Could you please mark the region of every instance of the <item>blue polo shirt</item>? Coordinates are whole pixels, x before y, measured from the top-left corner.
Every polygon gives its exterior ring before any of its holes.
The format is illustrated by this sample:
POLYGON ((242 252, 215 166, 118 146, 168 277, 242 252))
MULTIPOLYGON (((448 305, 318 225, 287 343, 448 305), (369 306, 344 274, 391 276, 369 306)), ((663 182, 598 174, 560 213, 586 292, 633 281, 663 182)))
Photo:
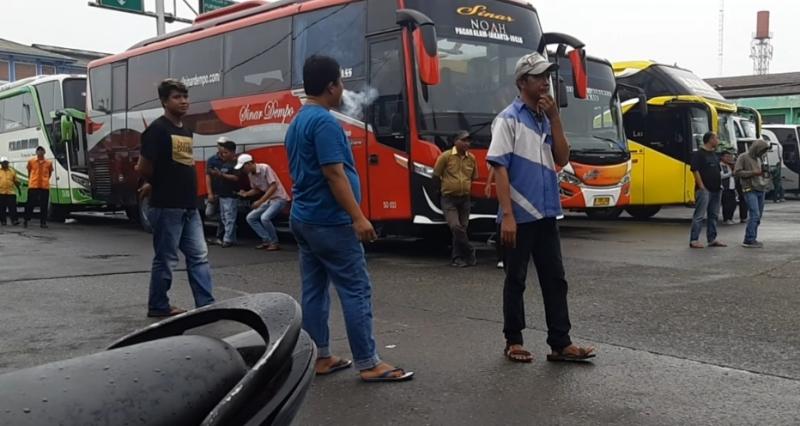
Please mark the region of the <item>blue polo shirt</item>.
POLYGON ((293 201, 291 211, 291 219, 314 225, 331 226, 352 224, 352 219, 336 200, 322 172, 322 165, 342 164, 357 202, 361 200, 360 184, 350 144, 342 127, 328 110, 318 105, 307 104, 303 106, 291 123, 287 132, 285 142, 292 181, 293 201))
MULTIPOLYGON (((547 218, 555 218, 562 215, 559 191, 558 177, 552 151, 553 143, 551 126, 548 118, 543 114, 539 115, 530 110, 518 97, 514 102, 501 112, 495 119, 492 125, 492 139, 487 155, 487 161, 493 165, 505 167, 508 171, 513 212, 517 223, 525 223, 547 218)), ((502 219, 502 207, 498 215, 498 224, 502 219)))

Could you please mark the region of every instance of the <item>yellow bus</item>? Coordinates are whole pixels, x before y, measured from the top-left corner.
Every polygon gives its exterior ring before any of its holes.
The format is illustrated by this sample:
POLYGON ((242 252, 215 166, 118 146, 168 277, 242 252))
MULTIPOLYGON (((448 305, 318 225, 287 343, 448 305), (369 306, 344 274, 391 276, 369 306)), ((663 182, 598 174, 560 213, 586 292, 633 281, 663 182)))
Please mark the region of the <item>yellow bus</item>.
POLYGON ((760 116, 755 110, 735 105, 726 99, 703 80, 688 70, 673 66, 647 61, 632 61, 613 63, 616 81, 643 89, 647 99, 647 109, 634 107, 640 100, 636 98, 623 99, 623 120, 632 160, 630 203, 626 210, 633 217, 642 219, 652 217, 665 205, 692 205, 695 199, 694 191, 695 183, 689 165, 691 154, 701 146, 703 134, 710 131, 716 132, 720 140, 719 150, 734 149, 738 147, 734 124, 734 116, 745 116, 755 121, 758 136, 761 126, 760 116))

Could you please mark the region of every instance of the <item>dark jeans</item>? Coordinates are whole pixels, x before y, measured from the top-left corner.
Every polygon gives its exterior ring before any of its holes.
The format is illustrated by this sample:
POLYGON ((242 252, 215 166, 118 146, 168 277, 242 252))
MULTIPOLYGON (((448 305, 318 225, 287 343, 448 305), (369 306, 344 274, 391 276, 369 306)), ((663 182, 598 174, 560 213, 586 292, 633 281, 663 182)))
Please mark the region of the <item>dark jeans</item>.
POLYGON ((152 207, 147 212, 152 229, 154 254, 151 273, 148 307, 151 312, 169 312, 170 302, 167 294, 172 285, 173 271, 179 260, 178 251, 183 252, 186 262, 188 279, 197 308, 214 303, 213 286, 207 255, 208 253, 199 212, 195 209, 160 208, 152 207))
POLYGON ((782 180, 781 167, 776 167, 772 174, 772 181, 773 185, 772 198, 774 202, 784 199, 784 190, 782 184, 782 180))
POLYGON ((536 269, 545 307, 546 320, 548 331, 547 343, 554 351, 560 351, 571 344, 569 333, 571 326, 569 318, 567 299, 568 286, 562 261, 559 231, 555 218, 546 218, 534 222, 518 224, 517 229, 516 247, 505 249, 505 269, 506 275, 503 293, 504 333, 508 345, 523 344, 522 330, 526 327, 523 295, 525 290, 528 264, 532 256, 536 269))
POLYGON ((706 231, 707 241, 710 243, 715 241, 717 236, 717 221, 720 204, 720 191, 716 191, 712 192, 707 190, 697 189, 696 194, 696 202, 690 234, 690 242, 696 242, 699 240, 704 218, 706 218, 706 231))
POLYGON ((371 369, 380 363, 373 332, 372 295, 372 286, 367 270, 363 247, 351 225, 325 226, 307 224, 296 220, 290 220, 290 226, 298 244, 302 287, 303 328, 307 331, 319 349, 319 357, 331 357, 330 344, 329 319, 331 304, 330 289, 335 289, 339 297, 347 334, 356 369, 361 370, 371 369))
POLYGON ((737 195, 735 190, 727 189, 722 191, 722 201, 723 220, 725 221, 732 220, 735 211, 737 206, 737 195))
POLYGON ((757 242, 757 231, 760 224, 764 208, 765 192, 761 191, 750 191, 744 193, 749 207, 749 217, 746 228, 745 236, 743 242, 747 244, 757 242))
POLYGON ((41 223, 45 223, 48 215, 49 193, 49 189, 35 189, 29 188, 27 197, 28 197, 25 210, 25 222, 30 221, 32 218, 34 208, 38 206, 40 210, 40 219, 41 223))
POLYGON ((4 226, 7 222, 7 217, 10 216, 12 224, 16 224, 18 220, 17 215, 17 211, 16 194, 2 194, 0 197, 0 221, 4 226))
POLYGON ((442 196, 441 200, 441 204, 444 215, 452 234, 452 260, 461 259, 466 262, 473 263, 475 259, 475 251, 469 241, 467 232, 471 205, 470 196, 458 197, 442 196))

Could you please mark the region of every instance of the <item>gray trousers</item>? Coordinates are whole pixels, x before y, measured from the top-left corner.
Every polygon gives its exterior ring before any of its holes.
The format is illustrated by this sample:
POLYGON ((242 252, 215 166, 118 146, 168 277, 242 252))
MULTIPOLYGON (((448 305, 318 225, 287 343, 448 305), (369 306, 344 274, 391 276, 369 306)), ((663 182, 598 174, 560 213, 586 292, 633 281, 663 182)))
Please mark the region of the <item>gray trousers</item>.
POLYGON ((469 196, 458 197, 442 196, 441 200, 441 204, 444 215, 452 234, 452 260, 459 258, 468 263, 474 263, 475 257, 475 251, 469 241, 467 233, 469 219, 471 206, 471 201, 469 196))

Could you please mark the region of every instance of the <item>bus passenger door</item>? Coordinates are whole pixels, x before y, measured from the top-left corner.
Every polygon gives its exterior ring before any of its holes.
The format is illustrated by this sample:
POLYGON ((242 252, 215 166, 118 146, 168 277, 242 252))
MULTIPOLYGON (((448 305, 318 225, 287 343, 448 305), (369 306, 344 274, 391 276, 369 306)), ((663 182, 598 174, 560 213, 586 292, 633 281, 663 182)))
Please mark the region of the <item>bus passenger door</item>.
POLYGON ((367 108, 367 165, 369 204, 369 216, 371 220, 380 221, 409 219, 411 215, 411 206, 409 160, 409 146, 407 125, 404 69, 401 39, 398 32, 387 36, 379 36, 369 40, 368 77, 367 93, 372 92, 376 99, 367 108))
MULTIPOLYGON (((658 205, 681 204, 686 203, 686 174, 691 136, 687 128, 685 111, 678 107, 650 106, 647 116, 643 117, 642 124, 638 130, 634 128, 626 129, 638 146, 631 146, 631 151, 640 150, 640 153, 633 153, 631 158, 640 160, 638 164, 634 164, 634 168, 639 167, 639 173, 634 173, 633 179, 641 181, 641 202, 635 202, 640 205, 658 205)), ((635 199, 635 192, 632 196, 632 205, 635 199)), ((637 187, 632 184, 632 190, 637 187)))

